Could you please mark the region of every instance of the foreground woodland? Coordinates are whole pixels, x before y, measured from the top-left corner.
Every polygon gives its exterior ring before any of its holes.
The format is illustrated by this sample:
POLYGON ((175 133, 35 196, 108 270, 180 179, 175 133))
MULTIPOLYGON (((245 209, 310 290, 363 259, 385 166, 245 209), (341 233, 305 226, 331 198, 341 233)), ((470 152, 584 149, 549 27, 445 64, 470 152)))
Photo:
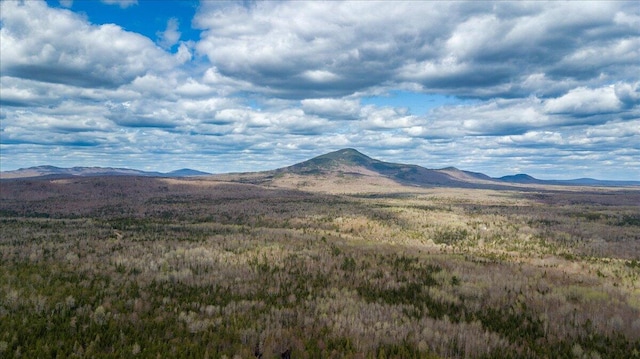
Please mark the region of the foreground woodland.
POLYGON ((0 358, 89 357, 279 358, 288 351, 291 358, 640 358, 640 188, 615 189, 558 187, 499 190, 395 187, 391 190, 358 189, 357 179, 341 178, 343 193, 315 192, 307 185, 290 180, 288 188, 208 179, 181 180, 134 177, 1 180, 0 223, 0 358))

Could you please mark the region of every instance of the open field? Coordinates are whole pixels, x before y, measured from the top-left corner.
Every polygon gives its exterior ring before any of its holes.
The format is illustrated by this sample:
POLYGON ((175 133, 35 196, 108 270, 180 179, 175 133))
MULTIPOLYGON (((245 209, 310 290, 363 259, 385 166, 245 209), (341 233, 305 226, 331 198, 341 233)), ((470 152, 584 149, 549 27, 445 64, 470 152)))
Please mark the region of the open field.
POLYGON ((135 177, 111 177, 1 181, 0 213, 0 357, 134 357, 253 358, 257 353, 272 359, 289 349, 293 358, 640 358, 640 189, 632 188, 523 187, 510 190, 392 187, 384 180, 361 187, 351 178, 303 179, 287 176, 260 185, 207 179, 178 180, 135 177), (331 180, 334 186, 318 186, 331 180))

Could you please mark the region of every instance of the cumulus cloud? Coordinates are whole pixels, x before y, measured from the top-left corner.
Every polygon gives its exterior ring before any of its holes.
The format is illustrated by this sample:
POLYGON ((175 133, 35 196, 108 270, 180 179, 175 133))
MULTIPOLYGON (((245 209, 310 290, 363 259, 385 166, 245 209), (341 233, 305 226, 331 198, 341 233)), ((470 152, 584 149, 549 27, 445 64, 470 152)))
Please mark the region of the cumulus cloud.
POLYGON ((619 83, 614 86, 615 95, 616 95, 620 102, 622 102, 625 108, 631 108, 640 105, 640 82, 636 82, 632 84, 628 83, 619 83))
MULTIPOLYGON (((628 2, 546 3, 528 2, 202 2, 193 24, 203 30, 201 41, 180 42, 179 24, 191 19, 165 19, 166 27, 154 40, 114 25, 94 25, 84 16, 37 1, 0 1, 2 21, 0 32, 0 103, 2 166, 14 167, 45 162, 60 165, 123 165, 156 170, 173 170, 173 164, 216 172, 264 170, 291 164, 342 147, 354 147, 383 160, 418 164, 432 168, 452 166, 498 176, 523 171, 542 178, 563 177, 572 170, 593 177, 631 179, 640 176, 640 96, 639 9, 628 2), (418 102, 433 94, 455 100, 427 106, 431 110, 412 114, 414 106, 378 103, 364 99, 402 92, 398 96, 419 92, 428 95, 412 97, 418 102)), ((131 1, 110 2, 124 8, 136 3, 131 1)))
POLYGON ((303 2, 261 2, 250 7, 204 3, 194 22, 205 31, 196 49, 207 56, 221 74, 246 81, 280 96, 309 98, 347 95, 364 91, 376 86, 412 83, 428 91, 483 98, 512 95, 519 89, 525 97, 533 91, 544 95, 546 87, 530 88, 537 83, 531 77, 544 76, 545 80, 565 91, 570 89, 562 84, 573 79, 596 82, 602 75, 614 82, 626 79, 630 74, 639 70, 638 33, 633 26, 638 10, 626 2, 590 3, 483 2, 479 3, 457 2, 335 2, 325 3, 303 2), (520 86, 527 79, 529 88, 520 86))
POLYGON ((14 1, 2 2, 0 41, 0 50, 2 55, 0 67, 4 76, 9 76, 44 82, 57 83, 83 87, 115 87, 126 83, 152 70, 166 70, 174 65, 175 60, 158 48, 147 38, 141 35, 125 31, 117 25, 109 24, 98 26, 90 25, 82 18, 69 10, 48 8, 45 3, 37 1, 18 2, 14 1))
POLYGON ((402 126, 408 136, 430 139, 458 138, 465 136, 497 136, 520 135, 528 133, 549 133, 544 131, 588 125, 605 125, 610 122, 634 120, 640 118, 640 108, 636 105, 639 98, 636 84, 620 83, 614 86, 609 86, 593 89, 585 87, 577 87, 557 97, 549 98, 530 97, 509 99, 496 99, 465 105, 447 105, 436 108, 423 116, 417 117, 412 121, 413 126, 402 126))
POLYGON ((165 48, 169 48, 178 43, 182 32, 178 31, 179 23, 178 19, 174 18, 170 18, 167 22, 167 26, 165 30, 157 34, 159 38, 159 44, 165 48))
POLYGON ((477 104, 467 105, 458 105, 442 106, 433 110, 424 116, 423 121, 407 130, 409 135, 431 139, 439 139, 469 136, 498 136, 512 134, 520 134, 532 129, 544 127, 551 124, 552 119, 541 112, 541 101, 534 97, 523 99, 498 99, 477 104))
POLYGON ((550 99, 545 103, 545 108, 546 112, 551 113, 578 115, 578 116, 585 115, 585 116, 597 114, 615 112, 621 110, 622 104, 617 97, 613 86, 609 86, 603 88, 593 89, 582 87, 577 88, 570 91, 566 94, 558 98, 550 99))
POLYGON ((360 110, 360 105, 359 101, 355 100, 324 98, 319 99, 305 99, 300 102, 305 113, 315 115, 323 116, 332 119, 352 119, 356 117, 360 110))
POLYGON ((177 124, 180 120, 173 111, 165 107, 158 108, 149 103, 141 101, 136 101, 117 104, 108 104, 109 114, 105 117, 120 126, 133 127, 174 128, 177 124))
POLYGON ((376 106, 369 105, 362 108, 360 115, 361 117, 361 127, 368 129, 400 129, 413 126, 416 122, 417 118, 414 116, 408 114, 406 108, 392 108, 388 107, 380 108, 376 106))
MULTIPOLYGON (((374 3, 379 7, 374 9, 367 2, 335 2, 323 3, 305 2, 289 3, 261 2, 252 7, 232 6, 222 8, 204 3, 194 22, 205 30, 203 38, 197 45, 198 51, 206 55, 223 75, 250 81, 258 87, 278 90, 281 96, 309 98, 346 95, 383 82, 392 75, 394 61, 399 62, 404 53, 397 51, 418 44, 420 35, 412 29, 413 23, 430 23, 408 11, 399 13, 395 4, 387 3, 374 3), (393 41, 397 24, 405 24, 403 44, 393 41), (395 25, 390 28, 385 16, 398 20, 395 25), (384 16, 359 16, 364 13, 375 14, 384 14, 384 16)), ((400 5, 407 10, 407 4, 400 5)))
POLYGON ((138 4, 138 0, 99 0, 103 3, 110 5, 117 5, 122 8, 124 9, 131 6, 138 4))

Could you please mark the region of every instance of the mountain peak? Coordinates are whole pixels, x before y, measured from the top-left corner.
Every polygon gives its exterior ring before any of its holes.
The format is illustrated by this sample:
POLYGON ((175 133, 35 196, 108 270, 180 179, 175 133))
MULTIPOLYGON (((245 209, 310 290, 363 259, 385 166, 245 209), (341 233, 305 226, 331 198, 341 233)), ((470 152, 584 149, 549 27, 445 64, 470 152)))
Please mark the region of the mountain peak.
POLYGON ((287 167, 286 170, 302 174, 317 174, 342 167, 368 167, 375 163, 380 162, 371 158, 352 148, 345 148, 315 157, 309 160, 287 167))
POLYGON ((370 157, 363 154, 355 149, 351 148, 346 148, 315 157, 318 158, 323 158, 331 160, 338 164, 347 165, 365 165, 369 164, 373 161, 377 161, 370 157))
POLYGON ((540 183, 541 181, 529 175, 520 173, 522 174, 511 175, 500 177, 499 180, 505 182, 521 183, 525 184, 540 183))
POLYGON ((357 150, 353 148, 345 148, 332 152, 331 152, 326 155, 332 154, 351 155, 355 155, 366 156, 357 150))

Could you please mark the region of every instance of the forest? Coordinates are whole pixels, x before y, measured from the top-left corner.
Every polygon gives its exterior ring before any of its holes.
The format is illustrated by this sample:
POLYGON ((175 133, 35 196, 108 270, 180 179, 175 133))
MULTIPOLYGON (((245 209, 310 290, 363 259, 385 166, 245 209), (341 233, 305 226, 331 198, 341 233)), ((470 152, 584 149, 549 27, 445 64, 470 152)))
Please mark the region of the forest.
POLYGON ((350 188, 342 194, 209 179, 172 179, 129 177, 95 177, 91 178, 2 180, 0 184, 0 357, 5 358, 431 358, 640 358, 640 188, 549 187, 510 190, 398 187, 391 191, 350 188))

